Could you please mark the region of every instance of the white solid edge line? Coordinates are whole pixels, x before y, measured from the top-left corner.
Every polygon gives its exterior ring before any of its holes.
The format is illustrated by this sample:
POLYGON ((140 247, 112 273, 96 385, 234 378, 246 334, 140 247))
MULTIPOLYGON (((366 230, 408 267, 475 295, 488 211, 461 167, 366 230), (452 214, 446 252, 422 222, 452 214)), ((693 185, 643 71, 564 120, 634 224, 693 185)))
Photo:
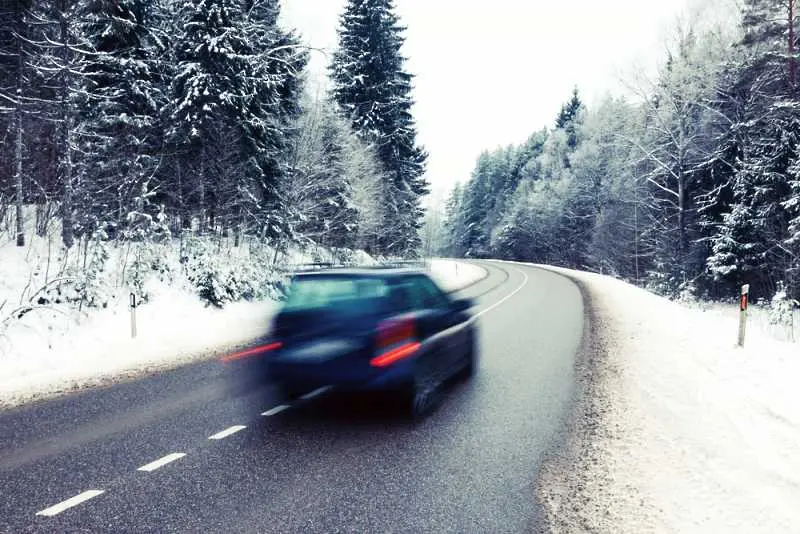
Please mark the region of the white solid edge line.
POLYGON ((312 391, 300 397, 303 400, 308 400, 320 395, 326 392, 331 389, 331 386, 323 386, 312 391))
POLYGON ((36 513, 36 515, 47 516, 49 517, 54 516, 70 508, 104 493, 104 490, 89 490, 36 513))
POLYGON ((213 435, 207 439, 214 440, 219 440, 229 436, 246 428, 246 425, 235 425, 213 435))
POLYGON ((501 305, 522 290, 527 283, 529 279, 526 273, 518 269, 512 269, 515 271, 523 275, 523 281, 521 285, 512 292, 491 306, 473 315, 472 320, 476 319, 501 305))
POLYGON ((267 417, 275 415, 284 411, 291 407, 290 406, 285 404, 283 405, 279 405, 273 408, 262 413, 261 415, 267 417))
POLYGON ((186 456, 186 453, 173 453, 165 456, 157 460, 140 467, 137 469, 138 471, 151 472, 163 466, 186 456))

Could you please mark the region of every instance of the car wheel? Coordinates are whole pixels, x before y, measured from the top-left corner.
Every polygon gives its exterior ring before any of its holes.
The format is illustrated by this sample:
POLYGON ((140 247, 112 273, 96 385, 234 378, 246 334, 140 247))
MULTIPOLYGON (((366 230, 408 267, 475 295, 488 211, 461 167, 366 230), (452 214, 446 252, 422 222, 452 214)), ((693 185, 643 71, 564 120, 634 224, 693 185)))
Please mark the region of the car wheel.
POLYGON ((476 374, 478 362, 477 361, 477 354, 475 337, 471 332, 464 356, 464 364, 460 374, 463 379, 470 379, 476 374))
POLYGON ((415 377, 407 393, 407 401, 409 404, 409 409, 412 419, 417 420, 428 414, 438 403, 440 399, 440 392, 439 385, 430 377, 415 377))

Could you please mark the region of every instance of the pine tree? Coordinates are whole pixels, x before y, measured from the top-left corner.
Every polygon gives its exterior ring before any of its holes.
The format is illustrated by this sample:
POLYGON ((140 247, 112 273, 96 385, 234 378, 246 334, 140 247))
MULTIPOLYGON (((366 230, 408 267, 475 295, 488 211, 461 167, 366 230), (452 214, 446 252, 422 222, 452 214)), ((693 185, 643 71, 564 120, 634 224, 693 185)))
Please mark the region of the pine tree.
POLYGON ((428 193, 428 185, 423 177, 427 155, 416 143, 416 128, 411 113, 413 102, 411 96, 412 78, 403 68, 404 59, 401 54, 403 28, 394 12, 394 0, 349 0, 340 21, 339 47, 333 58, 331 75, 334 87, 333 97, 357 133, 374 145, 385 174, 383 198, 383 232, 374 247, 376 252, 394 255, 417 254, 421 243, 419 232, 422 222, 421 197, 428 193))
POLYGON ((246 120, 244 96, 246 92, 243 79, 250 74, 244 55, 249 47, 242 30, 242 7, 237 0, 184 0, 176 14, 179 30, 173 45, 176 64, 176 73, 171 87, 169 140, 179 154, 177 176, 186 177, 179 186, 183 190, 180 194, 193 209, 201 232, 215 228, 224 189, 230 179, 230 160, 226 159, 225 145, 238 142, 231 132, 239 120, 246 120))
POLYGON ((290 235, 290 208, 283 187, 287 173, 287 157, 297 132, 296 124, 301 112, 299 103, 303 88, 303 73, 308 61, 308 53, 294 32, 284 30, 278 26, 279 4, 278 0, 246 0, 244 12, 244 35, 249 47, 247 51, 247 76, 244 81, 245 93, 243 112, 245 116, 238 124, 243 137, 242 160, 246 162, 235 197, 235 219, 238 224, 244 223, 244 212, 257 213, 257 223, 262 229, 262 235, 274 238, 290 235))
POLYGON ((579 96, 579 92, 576 86, 573 90, 571 99, 562 106, 556 121, 556 128, 564 130, 568 136, 568 143, 571 149, 576 148, 579 141, 578 136, 578 132, 580 128, 580 124, 582 119, 581 115, 584 109, 583 104, 579 96))
POLYGON ((359 214, 353 203, 354 190, 347 170, 348 148, 349 125, 339 115, 331 102, 323 100, 310 104, 301 121, 301 134, 296 144, 292 180, 289 191, 289 198, 298 220, 295 224, 296 232, 304 238, 327 246, 351 248, 355 246, 359 228, 359 214))
POLYGON ((162 145, 160 110, 165 104, 165 80, 160 78, 158 59, 164 51, 164 46, 152 30, 150 18, 151 2, 144 0, 124 0, 116 3, 103 0, 84 0, 79 7, 82 33, 94 51, 84 66, 82 98, 78 112, 79 128, 83 134, 81 166, 83 189, 81 230, 88 236, 100 225, 105 225, 107 230, 116 230, 124 223, 143 191, 147 194, 157 186, 150 183, 158 167, 162 145))
POLYGON ((465 227, 463 201, 463 189, 461 184, 457 183, 453 188, 445 204, 444 224, 445 234, 445 241, 443 252, 448 255, 456 257, 462 257, 466 251, 466 247, 464 245, 465 227))
POLYGON ((737 91, 736 105, 741 110, 734 127, 741 142, 741 154, 731 185, 731 207, 723 213, 722 222, 712 240, 713 254, 709 259, 709 267, 713 273, 724 280, 740 283, 745 281, 754 285, 754 293, 766 297, 775 292, 778 282, 784 282, 793 295, 800 293, 800 282, 795 277, 798 267, 798 249, 793 244, 790 227, 793 216, 791 173, 800 142, 800 102, 788 74, 786 46, 789 23, 785 3, 774 0, 747 0, 744 7, 743 21, 744 37, 741 43, 744 59, 737 69, 734 85, 737 91))

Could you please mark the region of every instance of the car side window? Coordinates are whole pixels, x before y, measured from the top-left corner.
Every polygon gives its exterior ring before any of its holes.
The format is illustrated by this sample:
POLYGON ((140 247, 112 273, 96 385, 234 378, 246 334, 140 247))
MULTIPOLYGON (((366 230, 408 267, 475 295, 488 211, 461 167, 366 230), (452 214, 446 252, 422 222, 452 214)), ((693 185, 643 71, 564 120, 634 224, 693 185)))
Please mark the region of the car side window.
POLYGON ((428 309, 446 309, 450 307, 450 301, 446 295, 438 288, 434 282, 427 277, 423 276, 414 276, 412 285, 416 299, 415 305, 421 308, 428 309))
POLYGON ((393 312, 406 312, 412 310, 415 306, 416 308, 413 296, 409 290, 410 286, 406 283, 392 284, 389 290, 387 299, 389 307, 393 312))

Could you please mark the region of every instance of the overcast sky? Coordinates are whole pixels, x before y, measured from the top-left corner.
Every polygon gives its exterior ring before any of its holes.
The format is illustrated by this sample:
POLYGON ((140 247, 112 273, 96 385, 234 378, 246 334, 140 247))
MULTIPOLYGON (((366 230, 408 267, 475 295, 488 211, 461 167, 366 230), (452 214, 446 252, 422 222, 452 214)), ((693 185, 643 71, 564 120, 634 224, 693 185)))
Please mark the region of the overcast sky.
MULTIPOLYGON (((664 40, 688 0, 396 0, 398 13, 407 28, 404 55, 408 58, 407 70, 415 75, 415 111, 420 141, 429 150, 428 177, 437 193, 447 192, 455 182, 467 179, 481 150, 524 141, 531 133, 553 122, 562 103, 568 99, 575 85, 590 103, 618 87, 620 77, 637 66, 652 69, 664 55, 664 40)), ((299 30, 311 46, 331 51, 336 45, 336 28, 345 0, 282 0, 285 23, 299 30)), ((315 52, 311 68, 321 76, 328 58, 315 52)))

